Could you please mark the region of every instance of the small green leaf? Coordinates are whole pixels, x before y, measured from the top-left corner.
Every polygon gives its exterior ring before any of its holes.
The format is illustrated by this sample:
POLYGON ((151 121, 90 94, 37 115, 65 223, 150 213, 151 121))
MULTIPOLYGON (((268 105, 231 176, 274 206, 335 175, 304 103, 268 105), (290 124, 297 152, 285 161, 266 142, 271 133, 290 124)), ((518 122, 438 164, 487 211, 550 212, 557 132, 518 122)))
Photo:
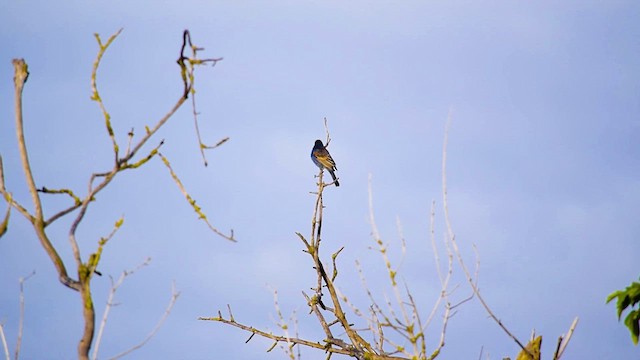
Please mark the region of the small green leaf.
POLYGON ((632 310, 625 319, 625 324, 629 330, 631 334, 632 340, 634 345, 638 345, 638 343, 640 332, 640 310, 632 310))
POLYGON ((629 312, 624 321, 625 326, 628 328, 632 338, 633 343, 637 346, 640 334, 640 309, 636 308, 634 309, 640 301, 640 282, 632 282, 632 284, 623 290, 619 290, 612 293, 607 297, 607 304, 615 298, 617 298, 617 304, 616 304, 618 320, 620 320, 623 312, 628 309, 629 312))
POLYGON ((606 302, 607 304, 612 301, 612 300, 616 298, 621 294, 624 293, 620 290, 619 290, 610 294, 607 298, 606 302))
POLYGON ((622 313, 629 305, 631 301, 630 297, 626 294, 622 294, 618 297, 617 308, 618 319, 620 319, 622 313))

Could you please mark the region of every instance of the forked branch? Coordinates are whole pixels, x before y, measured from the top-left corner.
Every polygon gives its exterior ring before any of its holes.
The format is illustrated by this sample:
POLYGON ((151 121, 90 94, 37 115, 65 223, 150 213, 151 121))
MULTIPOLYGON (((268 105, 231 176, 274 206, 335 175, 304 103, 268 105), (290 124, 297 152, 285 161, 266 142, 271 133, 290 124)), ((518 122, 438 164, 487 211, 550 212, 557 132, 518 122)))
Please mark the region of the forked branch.
MULTIPOLYGON (((96 199, 97 195, 113 181, 117 175, 126 170, 137 169, 157 155, 162 142, 146 154, 139 156, 141 149, 176 112, 184 103, 193 89, 195 66, 216 62, 221 59, 197 59, 197 51, 202 49, 193 45, 189 33, 185 31, 179 60, 180 70, 184 83, 184 89, 171 109, 151 127, 146 127, 146 132, 137 142, 133 141, 133 130, 128 133, 128 141, 125 154, 122 155, 111 120, 111 116, 100 95, 97 78, 97 73, 103 57, 122 30, 121 28, 104 43, 99 35, 95 35, 99 48, 91 73, 91 99, 97 102, 104 119, 105 127, 112 144, 114 163, 108 170, 91 174, 86 195, 80 197, 70 189, 49 189, 45 187, 37 188, 28 156, 23 123, 22 99, 24 87, 29 75, 27 63, 22 59, 13 59, 14 74, 16 135, 18 140, 18 148, 27 186, 33 203, 32 211, 18 202, 5 187, 4 170, 0 157, 0 194, 9 207, 4 217, 0 219, 0 236, 6 231, 11 207, 15 209, 31 223, 40 242, 56 269, 60 282, 69 288, 78 291, 81 297, 84 322, 84 330, 78 346, 78 357, 86 360, 93 341, 95 325, 95 314, 90 284, 93 275, 100 260, 103 248, 120 225, 121 221, 117 222, 114 231, 107 237, 100 240, 96 251, 90 254, 87 260, 83 259, 76 233, 86 215, 89 207, 96 199), (77 273, 77 279, 70 278, 65 264, 50 240, 45 229, 54 222, 76 211, 68 232, 68 237, 77 273), (55 213, 45 221, 41 194, 66 194, 73 200, 71 205, 55 213), (187 43, 192 50, 192 56, 184 55, 187 43)), ((172 304, 178 293, 174 292, 172 304)))

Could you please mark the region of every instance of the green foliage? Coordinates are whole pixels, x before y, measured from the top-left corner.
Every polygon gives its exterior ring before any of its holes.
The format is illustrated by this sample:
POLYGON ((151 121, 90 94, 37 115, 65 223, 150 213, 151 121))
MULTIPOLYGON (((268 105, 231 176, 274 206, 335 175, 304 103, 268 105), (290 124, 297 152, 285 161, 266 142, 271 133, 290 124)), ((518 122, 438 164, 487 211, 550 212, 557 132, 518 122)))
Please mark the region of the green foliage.
POLYGON ((617 298, 617 312, 618 320, 620 320, 622 313, 628 308, 632 309, 623 321, 631 333, 632 340, 635 345, 638 345, 640 330, 640 308, 633 308, 640 303, 640 282, 634 282, 624 290, 619 290, 614 292, 607 297, 607 303, 611 302, 613 299, 617 298))

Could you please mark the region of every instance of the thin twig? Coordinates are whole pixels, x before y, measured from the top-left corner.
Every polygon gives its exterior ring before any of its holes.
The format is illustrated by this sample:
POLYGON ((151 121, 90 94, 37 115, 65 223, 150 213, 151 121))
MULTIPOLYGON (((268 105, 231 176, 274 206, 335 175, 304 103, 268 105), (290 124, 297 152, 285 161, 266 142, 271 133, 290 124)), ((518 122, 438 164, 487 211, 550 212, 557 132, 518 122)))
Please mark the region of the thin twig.
POLYGON ((229 140, 229 137, 226 137, 218 141, 215 145, 209 146, 203 143, 199 127, 198 117, 199 113, 196 109, 196 93, 192 82, 192 96, 191 94, 194 124, 197 136, 198 144, 201 155, 205 166, 208 166, 208 162, 205 154, 205 150, 214 149, 220 146, 229 140))
POLYGON ((129 349, 118 354, 109 359, 111 360, 118 359, 144 346, 150 339, 154 337, 161 327, 171 312, 180 294, 180 292, 176 291, 175 282, 172 285, 172 295, 169 303, 163 315, 156 325, 144 340, 143 340, 138 344, 129 349))
POLYGON ((201 208, 197 205, 195 200, 191 197, 177 175, 173 170, 168 160, 160 152, 158 154, 169 171, 171 176, 183 195, 194 210, 198 214, 199 218, 205 222, 211 231, 224 238, 234 242, 238 241, 234 237, 234 233, 232 228, 229 235, 224 234, 212 225, 208 220, 201 208))
POLYGON ((491 318, 496 322, 505 333, 515 341, 520 348, 533 358, 532 354, 525 347, 518 338, 514 336, 502 322, 496 316, 482 297, 474 280, 471 276, 462 258, 462 255, 458 247, 452 227, 449 215, 446 176, 447 153, 448 137, 448 132, 452 117, 452 111, 450 111, 447 120, 444 138, 443 149, 442 174, 443 198, 443 203, 445 219, 447 230, 448 238, 453 247, 455 253, 468 282, 470 285, 474 293, 491 318))
POLYGON ((208 146, 203 143, 200 132, 198 122, 198 116, 199 114, 196 109, 195 90, 195 65, 200 65, 210 63, 214 66, 223 59, 222 57, 218 58, 202 59, 197 59, 197 52, 205 49, 194 45, 193 46, 190 33, 188 30, 184 30, 183 35, 183 44, 181 49, 180 56, 177 62, 182 67, 182 75, 184 86, 184 91, 183 95, 186 99, 191 93, 192 105, 192 109, 199 148, 205 166, 208 166, 204 150, 216 148, 226 142, 229 138, 227 137, 221 140, 214 146, 208 146), (185 50, 187 46, 187 43, 192 52, 192 57, 185 56, 185 50), (185 63, 189 64, 188 68, 185 63))
POLYGON ((115 34, 110 36, 105 44, 103 45, 99 34, 94 34, 100 48, 96 58, 94 61, 91 76, 91 84, 92 94, 91 99, 98 103, 105 119, 105 125, 109 136, 113 145, 115 163, 117 164, 119 160, 119 149, 111 122, 111 117, 106 108, 101 98, 97 89, 97 71, 100 64, 101 60, 107 49, 123 30, 121 27, 115 34))
POLYGON ((284 332, 284 336, 287 340, 286 342, 287 346, 285 347, 281 345, 281 347, 285 353, 291 360, 295 360, 295 354, 293 348, 295 344, 290 341, 289 330, 289 326, 287 321, 285 321, 280 308, 278 298, 278 293, 276 289, 271 289, 273 294, 274 307, 279 320, 275 324, 284 332))
MULTIPOLYGON (((10 207, 14 207, 31 223, 35 222, 35 218, 21 205, 14 200, 11 194, 7 191, 5 181, 3 164, 2 160, 2 156, 0 154, 0 195, 2 195, 4 199, 10 207)), ((3 222, 4 230, 5 231, 7 230, 8 226, 9 212, 6 213, 5 219, 6 223, 3 222)))
POLYGON ((21 347, 23 332, 25 306, 24 287, 24 283, 28 280, 35 275, 35 270, 28 275, 19 279, 20 291, 19 301, 20 305, 20 312, 19 321, 18 332, 15 351, 15 360, 18 360, 21 347))
POLYGON ((2 340, 3 347, 6 360, 11 360, 10 357, 8 346, 5 335, 4 331, 4 327, 3 324, 0 323, 0 340, 2 340))
MULTIPOLYGON (((372 183, 372 175, 369 173, 368 184, 369 212, 369 219, 374 240, 378 246, 378 251, 381 255, 385 264, 393 291, 395 296, 396 302, 399 308, 403 318, 403 322, 397 321, 405 326, 408 329, 407 334, 408 338, 413 339, 415 335, 412 333, 411 320, 409 314, 406 308, 399 289, 396 278, 398 273, 397 269, 393 269, 388 254, 388 248, 381 238, 375 221, 374 215, 372 183)), ((418 353, 417 344, 412 340, 412 345, 414 348, 414 353, 418 353)), ((393 313, 393 308, 388 301, 389 310, 393 313)))
POLYGON ((146 260, 135 268, 131 270, 126 270, 122 272, 116 283, 110 275, 111 286, 105 308, 99 328, 98 333, 95 339, 94 349, 92 353, 92 359, 96 360, 99 350, 104 331, 111 308, 116 305, 113 301, 115 294, 124 281, 126 277, 133 274, 150 263, 151 258, 147 258, 146 260))

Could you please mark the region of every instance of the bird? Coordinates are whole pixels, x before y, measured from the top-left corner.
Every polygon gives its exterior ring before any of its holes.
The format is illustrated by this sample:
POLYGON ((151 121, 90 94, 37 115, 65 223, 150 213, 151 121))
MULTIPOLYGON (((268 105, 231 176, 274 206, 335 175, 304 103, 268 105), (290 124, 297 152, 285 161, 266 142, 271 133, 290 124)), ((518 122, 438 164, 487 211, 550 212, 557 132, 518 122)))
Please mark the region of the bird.
POLYGON ((316 165, 321 169, 327 169, 333 179, 335 186, 338 187, 339 183, 334 173, 337 169, 335 162, 323 144, 321 140, 316 140, 313 148, 311 154, 311 158, 316 165))

